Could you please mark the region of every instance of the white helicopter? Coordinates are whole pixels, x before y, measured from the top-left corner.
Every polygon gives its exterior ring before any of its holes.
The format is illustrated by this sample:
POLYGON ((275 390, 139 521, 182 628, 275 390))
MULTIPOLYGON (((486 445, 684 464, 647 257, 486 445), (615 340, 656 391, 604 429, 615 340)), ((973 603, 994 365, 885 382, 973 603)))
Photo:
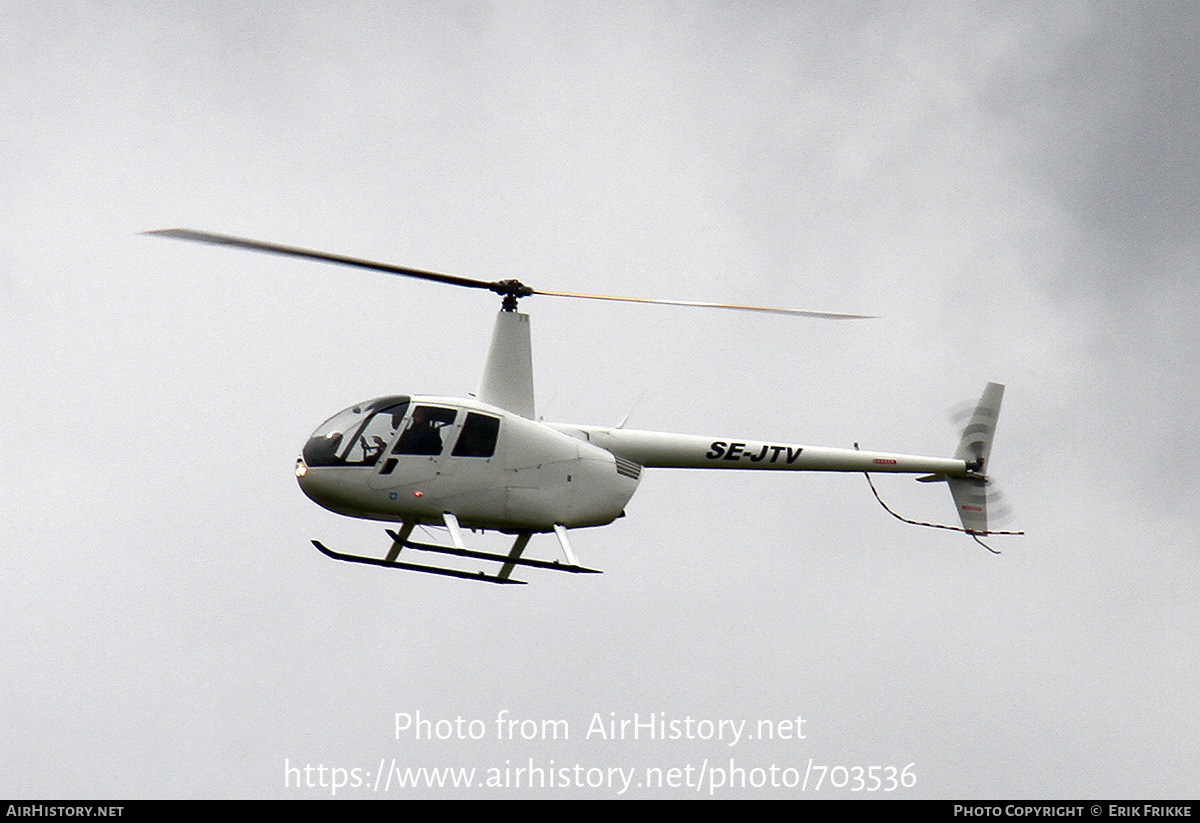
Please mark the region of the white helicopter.
POLYGON ((979 535, 1021 533, 989 531, 985 472, 1005 386, 988 383, 952 457, 941 458, 821 447, 725 436, 700 436, 583 425, 548 423, 535 420, 529 316, 517 310, 517 299, 537 295, 755 311, 831 319, 861 319, 870 315, 541 291, 514 280, 484 281, 190 229, 150 230, 147 234, 334 263, 494 292, 502 297, 479 390, 472 399, 418 395, 389 395, 354 405, 328 419, 313 432, 296 461, 295 472, 304 494, 321 506, 341 515, 400 524, 398 530, 386 530, 393 543, 384 558, 340 553, 312 540, 321 553, 338 560, 502 584, 524 583, 511 577, 516 566, 580 573, 599 573, 580 564, 569 542, 567 529, 607 525, 622 516, 645 468, 735 469, 739 470, 861 472, 913 473, 925 482, 947 481, 963 526, 936 526, 965 532, 979 542, 979 535), (405 548, 501 563, 493 574, 399 561, 405 548), (496 530, 516 537, 507 555, 467 549, 462 530, 496 530), (567 562, 537 560, 521 556, 534 533, 554 533, 567 562), (445 526, 451 546, 413 541, 412 533, 418 525, 445 526))

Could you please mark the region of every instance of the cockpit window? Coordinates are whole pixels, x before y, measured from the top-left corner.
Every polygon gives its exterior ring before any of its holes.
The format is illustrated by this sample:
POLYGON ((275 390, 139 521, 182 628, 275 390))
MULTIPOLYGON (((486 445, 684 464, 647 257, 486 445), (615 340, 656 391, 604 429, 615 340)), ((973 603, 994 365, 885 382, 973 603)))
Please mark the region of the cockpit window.
POLYGON ((374 465, 398 431, 409 404, 409 397, 393 396, 378 399, 346 409, 328 420, 313 433, 302 452, 305 462, 310 466, 325 466, 346 465, 365 466, 374 465))
POLYGON ((452 456, 471 457, 490 457, 494 455, 500 422, 498 418, 472 412, 469 412, 460 434, 452 452, 452 456))
POLYGON ((427 406, 417 406, 414 410, 411 419, 392 450, 392 454, 431 455, 438 455, 442 452, 444 445, 442 430, 453 425, 457 414, 456 409, 427 406))
POLYGON ((407 409, 407 403, 380 410, 372 415, 362 428, 354 433, 354 437, 342 458, 347 465, 374 465, 396 436, 407 409))

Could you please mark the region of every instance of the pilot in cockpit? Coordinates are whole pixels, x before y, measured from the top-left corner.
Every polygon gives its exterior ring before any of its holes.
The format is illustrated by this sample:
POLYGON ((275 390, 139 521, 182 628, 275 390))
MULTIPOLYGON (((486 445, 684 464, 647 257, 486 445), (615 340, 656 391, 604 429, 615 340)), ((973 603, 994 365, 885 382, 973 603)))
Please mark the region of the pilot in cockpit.
POLYGON ((412 418, 408 427, 401 436, 393 453, 425 455, 437 455, 441 453, 443 444, 440 432, 430 419, 426 409, 419 407, 414 410, 412 418))

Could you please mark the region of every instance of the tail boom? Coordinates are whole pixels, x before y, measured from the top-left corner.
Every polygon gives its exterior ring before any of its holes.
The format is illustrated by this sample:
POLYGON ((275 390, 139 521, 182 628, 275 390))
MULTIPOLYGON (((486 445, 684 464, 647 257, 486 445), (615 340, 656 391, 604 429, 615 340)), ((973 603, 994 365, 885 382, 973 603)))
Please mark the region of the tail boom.
POLYGON ((953 457, 948 458, 881 452, 848 449, 778 443, 772 441, 691 435, 590 426, 551 424, 555 429, 605 449, 620 460, 646 468, 721 469, 787 471, 853 472, 874 473, 906 473, 924 475, 917 479, 926 482, 947 481, 964 530, 974 536, 991 534, 988 521, 987 465, 1004 390, 1003 384, 988 383, 962 435, 953 457))
POLYGON ((734 469, 749 470, 914 473, 966 477, 971 475, 967 462, 960 458, 943 458, 780 443, 772 441, 715 437, 587 426, 554 426, 559 430, 587 440, 619 457, 649 468, 734 469))

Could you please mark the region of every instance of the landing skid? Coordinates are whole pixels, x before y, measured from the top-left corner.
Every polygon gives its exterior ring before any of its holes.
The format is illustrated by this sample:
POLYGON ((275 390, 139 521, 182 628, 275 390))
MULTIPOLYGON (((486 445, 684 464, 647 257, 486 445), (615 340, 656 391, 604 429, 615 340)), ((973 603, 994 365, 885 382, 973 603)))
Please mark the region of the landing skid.
MULTIPOLYGON (((556 560, 550 561, 522 558, 515 558, 510 555, 506 555, 416 542, 406 541, 403 547, 416 549, 422 551, 486 560, 490 560, 535 568, 539 568, 581 574, 599 574, 603 571, 575 564, 561 563, 556 560)), ((400 535, 390 529, 386 532, 395 540, 400 535)))
POLYGON ((474 573, 451 569, 388 560, 363 556, 342 553, 329 549, 317 540, 312 540, 313 545, 324 555, 333 559, 378 566, 440 575, 470 580, 479 580, 489 582, 505 584, 525 584, 525 582, 496 576, 490 576, 482 572, 474 573))
POLYGON ((332 559, 491 583, 525 585, 526 581, 513 580, 510 576, 515 567, 519 566, 580 574, 600 574, 600 570, 584 567, 579 564, 566 541, 565 528, 556 525, 555 532, 568 559, 568 563, 523 558, 521 555, 531 536, 532 532, 519 532, 508 554, 501 554, 467 549, 463 544, 461 532, 456 518, 447 512, 445 518, 454 546, 446 546, 408 540, 416 522, 405 522, 399 531, 385 530, 393 542, 386 559, 336 552, 314 539, 312 544, 323 554, 332 559), (481 572, 471 572, 429 565, 401 562, 397 558, 403 548, 433 553, 497 562, 503 564, 498 573, 491 575, 481 572))

